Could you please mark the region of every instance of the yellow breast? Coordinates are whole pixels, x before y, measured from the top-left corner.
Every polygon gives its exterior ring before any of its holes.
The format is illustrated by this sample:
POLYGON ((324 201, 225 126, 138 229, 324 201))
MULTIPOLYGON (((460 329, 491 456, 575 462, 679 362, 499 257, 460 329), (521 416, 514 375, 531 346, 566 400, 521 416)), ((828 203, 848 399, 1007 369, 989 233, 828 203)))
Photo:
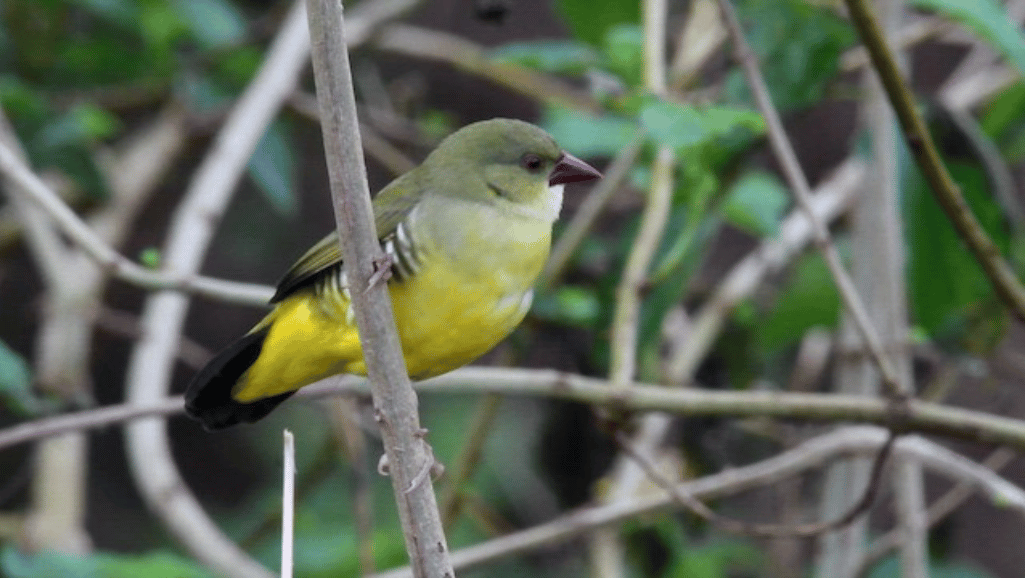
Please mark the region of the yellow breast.
MULTIPOLYGON (((418 239, 420 269, 406 280, 389 282, 395 317, 409 376, 417 380, 439 375, 469 363, 486 352, 511 333, 529 310, 534 282, 548 255, 551 224, 514 218, 496 228, 486 227, 467 228, 457 248, 426 238, 418 239)), ((338 293, 331 299, 307 289, 287 298, 256 328, 268 330, 260 356, 238 382, 232 396, 242 403, 290 391, 337 373, 365 374, 366 370, 356 328, 353 323, 348 300, 338 293)))

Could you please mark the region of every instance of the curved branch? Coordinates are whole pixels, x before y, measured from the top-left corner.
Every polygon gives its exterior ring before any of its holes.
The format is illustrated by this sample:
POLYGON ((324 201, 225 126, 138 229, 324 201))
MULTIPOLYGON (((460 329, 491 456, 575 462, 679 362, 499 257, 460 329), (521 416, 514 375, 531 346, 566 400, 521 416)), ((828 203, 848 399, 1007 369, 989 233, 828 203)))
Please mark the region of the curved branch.
POLYGON ((274 290, 266 286, 215 279, 193 274, 187 275, 174 270, 159 271, 146 268, 125 257, 103 240, 4 143, 0 143, 0 169, 10 180, 18 185, 17 192, 21 192, 55 222, 66 235, 103 269, 118 278, 145 289, 169 289, 194 293, 234 303, 265 306, 274 290))
MULTIPOLYGON (((856 426, 837 430, 807 441, 792 449, 757 463, 735 468, 677 485, 679 491, 698 499, 707 500, 725 497, 781 481, 846 454, 875 454, 886 441, 889 433, 878 428, 856 426)), ((654 496, 637 497, 607 505, 576 510, 549 522, 454 551, 452 557, 456 570, 462 570, 501 558, 551 546, 604 526, 678 507, 673 497, 663 494, 654 496)), ((1025 491, 1001 478, 983 466, 954 454, 927 440, 911 436, 898 439, 893 450, 897 456, 919 460, 927 467, 945 476, 969 482, 1002 504, 1007 504, 1021 515, 1025 515, 1025 491)), ((408 567, 375 574, 372 578, 404 578, 411 575, 408 567)))

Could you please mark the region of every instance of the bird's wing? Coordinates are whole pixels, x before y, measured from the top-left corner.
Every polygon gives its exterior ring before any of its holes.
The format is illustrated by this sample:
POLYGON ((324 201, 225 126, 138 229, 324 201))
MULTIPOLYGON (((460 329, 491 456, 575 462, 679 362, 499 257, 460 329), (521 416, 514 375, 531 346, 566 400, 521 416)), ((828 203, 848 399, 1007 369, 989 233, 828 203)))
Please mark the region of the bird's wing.
MULTIPOLYGON (((298 259, 277 284, 276 291, 269 303, 277 303, 301 289, 314 285, 325 276, 339 273, 343 262, 343 258, 336 230, 334 230, 314 245, 302 256, 298 259)), ((384 244, 394 236, 400 224, 415 206, 422 196, 422 192, 410 172, 390 184, 378 194, 373 203, 376 224, 379 240, 384 244)))

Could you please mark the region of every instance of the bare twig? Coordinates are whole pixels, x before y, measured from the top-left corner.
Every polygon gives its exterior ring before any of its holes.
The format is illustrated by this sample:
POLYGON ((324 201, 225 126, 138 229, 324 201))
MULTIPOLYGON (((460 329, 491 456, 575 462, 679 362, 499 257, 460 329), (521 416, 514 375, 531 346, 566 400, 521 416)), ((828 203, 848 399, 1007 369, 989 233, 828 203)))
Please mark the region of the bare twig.
POLYGON ((820 535, 825 532, 846 526, 863 515, 867 514, 874 502, 879 489, 883 469, 890 455, 896 436, 891 433, 876 455, 872 468, 872 473, 859 499, 853 503, 845 513, 830 521, 804 524, 781 524, 748 522, 720 515, 692 495, 682 492, 678 485, 666 479, 646 457, 635 450, 625 436, 618 432, 615 437, 618 447, 639 464, 647 477, 662 488, 678 503, 718 528, 731 533, 768 538, 808 537, 820 535))
POLYGON ((844 0, 851 18, 872 58, 874 67, 886 91, 903 130, 910 149, 922 173, 942 208, 985 272, 997 295, 1018 319, 1025 321, 1025 290, 1014 271, 1003 258, 998 247, 991 240, 967 205, 959 188, 948 172, 921 116, 918 112, 910 89, 903 79, 885 41, 877 21, 864 0, 844 0))
POLYGON ((185 275, 175 270, 155 271, 139 265, 120 254, 102 239, 85 223, 5 145, 0 142, 0 170, 20 186, 20 190, 56 222, 71 239, 104 270, 123 280, 147 289, 170 289, 186 291, 241 304, 264 305, 273 293, 273 289, 265 286, 219 280, 195 275, 185 275))
MULTIPOLYGON (((556 398, 629 412, 663 411, 685 416, 756 417, 815 422, 856 422, 887 424, 891 418, 886 400, 857 395, 752 391, 721 391, 696 387, 681 389, 637 382, 620 391, 610 388, 605 380, 549 370, 467 367, 416 384, 417 391, 432 394, 469 392, 556 398)), ((903 424, 907 431, 939 435, 986 444, 998 444, 1025 449, 1025 421, 984 412, 914 399, 908 401, 908 418, 903 424)), ((141 403, 110 406, 26 422, 0 431, 0 449, 22 443, 75 430, 99 428, 126 421, 177 414, 183 411, 181 397, 160 397, 141 403)), ((335 395, 369 395, 369 389, 362 378, 340 375, 303 388, 295 395, 302 400, 335 395)))
MULTIPOLYGON (((962 480, 931 504, 926 512, 929 527, 935 526, 956 510, 961 504, 975 493, 977 486, 972 481, 962 480)), ((879 537, 869 546, 859 563, 859 567, 852 572, 853 578, 859 578, 870 570, 872 566, 900 545, 903 540, 903 533, 898 529, 894 529, 879 537)), ((981 466, 996 472, 1009 463, 1019 454, 1006 448, 999 448, 982 461, 981 466)))
POLYGON ((641 299, 648 277, 648 270, 668 221, 673 191, 673 174, 675 163, 675 152, 664 146, 657 153, 652 166, 651 184, 637 234, 623 271, 616 293, 616 307, 611 328, 611 344, 610 379, 615 386, 627 385, 633 378, 635 373, 641 299))
MULTIPOLYGON (((697 499, 708 500, 728 496, 778 482, 844 454, 877 454, 890 436, 885 430, 868 427, 850 427, 837 430, 807 441, 792 449, 751 465, 738 467, 678 485, 678 490, 697 499)), ((552 546, 599 527, 617 524, 625 520, 659 512, 678 503, 670 496, 663 494, 656 496, 634 497, 626 501, 571 512, 549 522, 453 552, 453 564, 460 570, 477 566, 501 558, 552 546)), ((1015 510, 1025 512, 1025 492, 970 461, 955 455, 941 455, 945 450, 924 439, 904 436, 894 444, 894 455, 900 458, 912 456, 939 473, 975 483, 981 489, 1000 498, 1001 502, 1013 502, 1015 510)), ((377 574, 373 578, 403 578, 410 575, 408 567, 377 574)))
POLYGON ((588 95, 571 87, 557 77, 538 72, 515 64, 493 61, 484 48, 463 38, 440 31, 427 29, 404 24, 394 24, 382 29, 375 42, 378 48, 415 57, 437 60, 448 63, 459 69, 488 79, 508 89, 525 95, 540 102, 599 113, 602 107, 588 95))
POLYGON ((347 275, 351 287, 352 303, 387 459, 407 549, 415 575, 419 578, 454 577, 430 477, 420 473, 431 469, 433 457, 420 426, 416 398, 407 374, 386 285, 370 283, 384 255, 377 234, 360 144, 359 127, 352 85, 341 4, 330 0, 310 1, 309 20, 314 68, 330 182, 347 275))
POLYGON ((282 524, 281 541, 282 545, 281 556, 281 578, 292 578, 294 564, 293 557, 295 498, 295 475, 296 471, 294 435, 286 428, 283 432, 283 476, 282 499, 282 511, 281 520, 282 524))
POLYGON ((843 301, 851 315, 870 355, 880 371, 885 389, 889 395, 898 400, 905 395, 900 388, 895 370, 885 355, 878 333, 873 325, 862 300, 844 267, 828 230, 815 215, 811 206, 810 187, 783 126, 778 112, 772 102, 754 54, 744 36, 740 22, 730 0, 719 0, 735 49, 759 108, 766 121, 770 142, 797 203, 808 216, 817 248, 821 251, 843 301))

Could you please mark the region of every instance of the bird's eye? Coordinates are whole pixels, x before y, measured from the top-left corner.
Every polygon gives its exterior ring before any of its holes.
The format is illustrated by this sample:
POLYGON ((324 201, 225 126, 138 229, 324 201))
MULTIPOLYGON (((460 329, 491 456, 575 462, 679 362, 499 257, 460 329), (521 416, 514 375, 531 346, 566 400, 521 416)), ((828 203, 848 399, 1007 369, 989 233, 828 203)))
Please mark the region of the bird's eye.
POLYGON ((520 162, 521 166, 531 172, 535 172, 541 169, 543 165, 542 159, 537 154, 529 153, 523 156, 520 162))

